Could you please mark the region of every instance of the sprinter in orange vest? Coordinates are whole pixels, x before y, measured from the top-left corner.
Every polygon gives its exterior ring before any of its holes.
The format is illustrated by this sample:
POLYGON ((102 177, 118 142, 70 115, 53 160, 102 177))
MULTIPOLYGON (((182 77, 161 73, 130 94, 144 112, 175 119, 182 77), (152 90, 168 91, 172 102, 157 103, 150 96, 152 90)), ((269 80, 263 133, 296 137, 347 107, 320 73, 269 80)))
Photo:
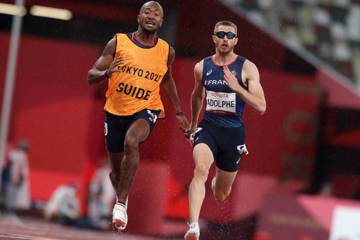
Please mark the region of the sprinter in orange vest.
POLYGON ((160 86, 166 94, 175 110, 177 119, 181 128, 185 133, 189 126, 188 122, 182 111, 171 68, 175 55, 174 49, 165 41, 157 36, 157 30, 162 26, 164 13, 160 4, 155 1, 148 1, 141 8, 137 20, 139 25, 137 31, 125 34, 121 33, 117 34, 107 44, 103 52, 88 73, 88 83, 93 84, 108 80, 108 88, 106 93, 105 114, 105 135, 107 151, 112 165, 110 176, 111 181, 118 197, 113 210, 113 225, 116 230, 125 230, 127 223, 127 198, 139 161, 139 145, 147 139, 159 116, 164 116, 164 109, 160 95, 160 86))

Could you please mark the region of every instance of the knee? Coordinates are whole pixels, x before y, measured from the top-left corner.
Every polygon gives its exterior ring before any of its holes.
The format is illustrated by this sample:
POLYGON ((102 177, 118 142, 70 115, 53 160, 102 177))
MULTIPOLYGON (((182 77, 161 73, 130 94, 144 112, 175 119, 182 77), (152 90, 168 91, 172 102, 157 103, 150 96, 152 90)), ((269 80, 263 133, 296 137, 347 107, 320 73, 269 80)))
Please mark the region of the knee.
POLYGON ((126 136, 124 143, 124 147, 125 153, 129 153, 138 152, 139 148, 139 142, 137 138, 133 136, 126 136))
POLYGON ((208 176, 209 170, 207 166, 203 165, 200 164, 195 167, 194 174, 194 178, 198 179, 204 182, 206 181, 208 176))
POLYGON ((222 202, 226 200, 230 194, 231 190, 231 189, 227 190, 216 190, 213 192, 215 200, 218 201, 222 202))

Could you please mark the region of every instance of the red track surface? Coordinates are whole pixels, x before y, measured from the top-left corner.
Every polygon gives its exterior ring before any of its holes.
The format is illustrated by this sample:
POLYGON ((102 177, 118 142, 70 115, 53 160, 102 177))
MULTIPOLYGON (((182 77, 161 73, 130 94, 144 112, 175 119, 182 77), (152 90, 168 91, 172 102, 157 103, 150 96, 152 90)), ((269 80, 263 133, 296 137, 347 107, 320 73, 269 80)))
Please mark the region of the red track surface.
POLYGON ((43 220, 35 218, 10 216, 4 215, 0 215, 0 239, 19 240, 89 240, 156 240, 155 238, 151 238, 135 236, 122 233, 115 233, 103 231, 84 230, 71 227, 64 226, 52 223, 47 222, 43 220))

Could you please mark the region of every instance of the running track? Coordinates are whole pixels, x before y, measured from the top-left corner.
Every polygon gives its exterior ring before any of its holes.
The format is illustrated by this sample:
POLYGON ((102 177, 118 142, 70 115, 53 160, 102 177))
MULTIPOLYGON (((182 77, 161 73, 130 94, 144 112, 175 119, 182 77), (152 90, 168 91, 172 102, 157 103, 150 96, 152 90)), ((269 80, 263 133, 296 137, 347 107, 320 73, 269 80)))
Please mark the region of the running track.
POLYGON ((101 231, 85 230, 69 227, 47 222, 41 219, 26 217, 22 217, 18 218, 13 216, 0 215, 0 239, 15 240, 85 240, 153 240, 157 240, 159 239, 144 237, 134 236, 126 234, 120 233, 116 233, 101 231))

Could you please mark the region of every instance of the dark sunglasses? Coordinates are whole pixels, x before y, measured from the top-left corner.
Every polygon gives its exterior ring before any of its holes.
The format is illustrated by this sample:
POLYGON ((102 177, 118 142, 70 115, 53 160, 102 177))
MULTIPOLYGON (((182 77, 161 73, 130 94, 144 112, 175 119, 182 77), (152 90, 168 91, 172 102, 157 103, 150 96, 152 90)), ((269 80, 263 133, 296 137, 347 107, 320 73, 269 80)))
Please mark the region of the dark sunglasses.
POLYGON ((213 35, 215 35, 219 38, 221 39, 225 39, 224 38, 226 35, 227 39, 232 39, 236 37, 236 34, 234 32, 230 32, 220 31, 218 32, 217 32, 213 35))

